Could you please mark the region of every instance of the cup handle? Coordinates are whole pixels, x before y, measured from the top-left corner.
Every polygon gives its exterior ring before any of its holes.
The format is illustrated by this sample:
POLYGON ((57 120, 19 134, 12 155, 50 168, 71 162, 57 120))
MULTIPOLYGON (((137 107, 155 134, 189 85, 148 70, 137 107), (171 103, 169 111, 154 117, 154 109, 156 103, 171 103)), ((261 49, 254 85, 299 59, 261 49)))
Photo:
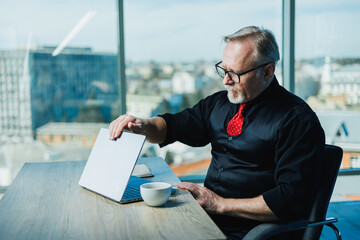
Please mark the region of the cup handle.
POLYGON ((176 186, 172 186, 171 195, 171 197, 174 197, 178 195, 179 194, 179 190, 176 186))

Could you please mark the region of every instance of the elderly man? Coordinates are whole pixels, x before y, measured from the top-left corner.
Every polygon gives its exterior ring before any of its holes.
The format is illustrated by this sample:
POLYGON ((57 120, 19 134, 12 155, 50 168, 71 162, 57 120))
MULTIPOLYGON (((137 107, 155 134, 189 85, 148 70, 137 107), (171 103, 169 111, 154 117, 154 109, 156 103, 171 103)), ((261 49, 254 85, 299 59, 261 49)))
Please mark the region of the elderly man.
POLYGON ((321 161, 324 147, 324 132, 315 114, 305 102, 280 86, 274 74, 276 63, 279 59, 278 45, 271 31, 252 26, 242 29, 231 35, 225 37, 226 44, 221 61, 215 65, 217 72, 222 78, 227 91, 220 91, 202 100, 193 107, 176 114, 166 114, 149 119, 141 119, 126 115, 121 116, 110 124, 110 138, 114 139, 120 136, 123 129, 146 135, 148 140, 153 143, 158 143, 162 146, 178 141, 191 146, 203 146, 211 142, 212 150, 212 160, 203 187, 190 183, 180 183, 177 187, 189 190, 200 204, 229 238, 241 238, 253 227, 264 221, 290 220, 308 217, 314 197, 322 163, 321 161))

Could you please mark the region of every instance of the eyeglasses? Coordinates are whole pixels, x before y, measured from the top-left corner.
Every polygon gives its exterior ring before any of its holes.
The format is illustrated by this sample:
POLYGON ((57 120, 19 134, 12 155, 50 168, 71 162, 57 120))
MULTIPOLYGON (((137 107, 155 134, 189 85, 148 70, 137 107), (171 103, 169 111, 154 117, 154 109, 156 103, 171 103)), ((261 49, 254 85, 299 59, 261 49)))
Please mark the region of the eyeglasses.
POLYGON ((226 74, 228 75, 230 80, 235 83, 239 83, 240 81, 240 76, 250 72, 267 65, 268 64, 272 62, 270 62, 266 63, 254 68, 247 71, 243 72, 239 74, 234 72, 225 70, 225 69, 220 66, 219 65, 223 62, 221 61, 216 64, 215 65, 216 70, 219 75, 223 78, 224 78, 226 74))

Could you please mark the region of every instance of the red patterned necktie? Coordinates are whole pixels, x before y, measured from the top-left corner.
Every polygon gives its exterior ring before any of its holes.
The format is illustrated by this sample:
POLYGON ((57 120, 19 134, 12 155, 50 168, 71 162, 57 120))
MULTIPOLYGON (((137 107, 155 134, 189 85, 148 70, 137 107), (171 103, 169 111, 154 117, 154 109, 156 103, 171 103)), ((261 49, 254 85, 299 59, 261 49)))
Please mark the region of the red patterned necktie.
POLYGON ((235 136, 240 134, 241 133, 243 124, 244 118, 242 115, 243 110, 245 106, 245 104, 241 104, 239 110, 235 115, 229 122, 227 128, 227 133, 231 136, 235 136))

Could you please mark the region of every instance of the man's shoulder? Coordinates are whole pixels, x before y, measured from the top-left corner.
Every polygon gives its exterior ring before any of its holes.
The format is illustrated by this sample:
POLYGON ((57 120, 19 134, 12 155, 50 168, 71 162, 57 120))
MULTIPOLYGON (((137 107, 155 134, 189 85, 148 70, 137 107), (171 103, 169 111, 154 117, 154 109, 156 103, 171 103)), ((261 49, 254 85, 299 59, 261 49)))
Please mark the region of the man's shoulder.
POLYGON ((306 104, 306 102, 302 99, 296 95, 290 92, 278 83, 277 79, 275 78, 267 89, 256 99, 254 100, 255 104, 258 103, 270 105, 274 108, 279 108, 283 110, 284 111, 286 111, 286 109, 291 109, 294 107, 306 104))
POLYGON ((291 119, 297 119, 300 121, 318 121, 316 114, 306 102, 298 96, 290 92, 280 85, 276 85, 267 95, 266 100, 262 101, 264 109, 267 109, 267 111, 271 111, 272 116, 277 119, 281 122, 291 119))
POLYGON ((298 96, 286 90, 285 97, 286 102, 291 109, 295 109, 296 111, 305 112, 313 112, 310 106, 307 104, 305 100, 304 100, 298 96))
POLYGON ((305 101, 298 96, 284 88, 283 86, 278 85, 276 88, 276 96, 278 96, 280 102, 281 101, 287 100, 285 101, 290 105, 300 105, 305 103, 306 105, 305 101))
POLYGON ((318 122, 318 118, 317 118, 316 114, 306 102, 298 96, 294 94, 287 91, 285 92, 283 96, 284 96, 281 106, 282 105, 285 115, 284 113, 284 118, 296 118, 300 121, 303 121, 318 122))

